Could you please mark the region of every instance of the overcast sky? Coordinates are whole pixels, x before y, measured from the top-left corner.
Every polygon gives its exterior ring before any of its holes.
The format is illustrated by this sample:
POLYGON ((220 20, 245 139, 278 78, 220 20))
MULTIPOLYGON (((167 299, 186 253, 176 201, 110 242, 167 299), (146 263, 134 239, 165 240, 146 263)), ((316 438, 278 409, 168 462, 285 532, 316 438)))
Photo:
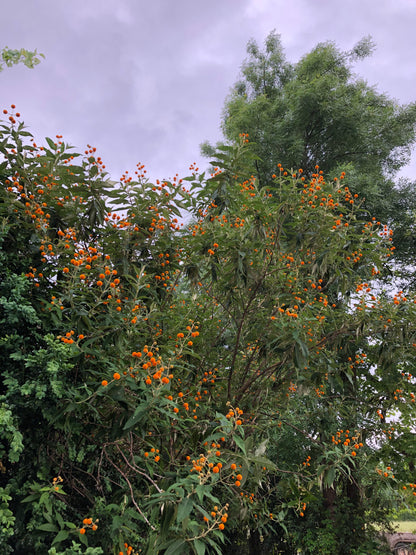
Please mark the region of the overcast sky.
MULTIPOLYGON (((0 73, 0 108, 6 108, 14 102, 37 141, 46 136, 64 135, 64 140, 83 150, 88 143, 96 147, 113 179, 118 179, 124 170, 134 171, 138 162, 144 163, 152 179, 186 175, 191 162, 197 162, 203 169, 208 164, 199 156, 199 144, 206 140, 214 143, 221 138, 220 123, 224 100, 238 76, 248 39, 255 38, 261 45, 270 31, 274 29, 280 34, 288 59, 294 62, 320 42, 330 40, 348 51, 364 36, 371 35, 377 46, 374 56, 355 65, 355 71, 383 92, 403 103, 416 100, 416 0, 106 0, 17 0, 1 1, 1 47, 36 49, 47 57, 32 71, 20 65, 0 73)), ((413 155, 413 163, 401 173, 416 181, 416 163, 413 155)))

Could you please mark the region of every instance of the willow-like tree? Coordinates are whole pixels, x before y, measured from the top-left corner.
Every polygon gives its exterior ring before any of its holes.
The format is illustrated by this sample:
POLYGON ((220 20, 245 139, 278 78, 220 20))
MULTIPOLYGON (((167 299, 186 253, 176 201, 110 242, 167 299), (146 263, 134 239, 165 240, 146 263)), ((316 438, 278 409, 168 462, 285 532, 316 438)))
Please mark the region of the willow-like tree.
MULTIPOLYGON (((357 192, 366 199, 365 207, 371 214, 395 227, 398 253, 402 258, 413 257, 414 248, 413 235, 414 185, 403 182, 399 184, 394 181, 398 170, 408 163, 415 137, 416 107, 414 103, 403 105, 381 93, 353 72, 354 63, 369 57, 375 47, 370 38, 364 38, 349 52, 341 51, 333 42, 321 43, 295 63, 288 63, 279 36, 273 30, 267 38, 263 49, 252 39, 247 46, 247 57, 241 68, 241 74, 225 103, 222 126, 226 140, 234 141, 240 133, 248 133, 259 158, 256 163, 256 176, 263 185, 269 184, 278 163, 293 169, 302 168, 307 176, 312 174, 317 163, 326 175, 334 176, 348 168, 348 184, 353 192, 357 192)), ((202 151, 209 152, 206 144, 202 151)))

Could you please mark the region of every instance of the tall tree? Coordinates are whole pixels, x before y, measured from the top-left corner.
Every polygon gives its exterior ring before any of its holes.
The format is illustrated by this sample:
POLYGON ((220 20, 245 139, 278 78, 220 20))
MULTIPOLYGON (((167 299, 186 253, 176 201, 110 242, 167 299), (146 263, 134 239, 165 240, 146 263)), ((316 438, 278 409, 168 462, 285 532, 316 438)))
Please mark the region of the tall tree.
POLYGON ((279 35, 273 31, 268 36, 262 51, 253 39, 247 45, 247 58, 241 67, 241 78, 234 86, 225 103, 222 126, 226 139, 233 141, 242 133, 248 133, 259 158, 256 164, 258 178, 263 185, 269 184, 278 163, 289 169, 302 168, 306 175, 312 175, 316 164, 329 176, 336 176, 343 170, 347 170, 348 186, 366 199, 365 208, 373 215, 387 223, 394 224, 400 231, 399 251, 408 255, 413 246, 412 234, 408 228, 414 224, 411 217, 403 226, 403 212, 397 207, 405 205, 409 215, 415 207, 408 190, 415 188, 408 183, 395 188, 394 176, 408 162, 415 139, 416 103, 402 105, 378 91, 353 73, 353 63, 371 56, 374 46, 370 38, 364 38, 349 52, 340 51, 333 42, 321 43, 293 65, 286 60, 279 35))

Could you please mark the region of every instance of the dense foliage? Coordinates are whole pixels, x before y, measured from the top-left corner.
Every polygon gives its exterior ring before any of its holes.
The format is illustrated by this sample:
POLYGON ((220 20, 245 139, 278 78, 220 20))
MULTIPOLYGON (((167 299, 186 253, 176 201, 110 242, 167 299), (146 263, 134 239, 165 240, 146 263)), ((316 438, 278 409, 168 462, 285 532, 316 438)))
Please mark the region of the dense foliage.
MULTIPOLYGON (((242 65, 240 77, 224 105, 223 128, 226 139, 233 141, 242 133, 249 133, 255 153, 260 157, 255 164, 255 175, 263 186, 271 186, 270 177, 276 170, 277 162, 288 168, 302 168, 309 179, 317 163, 327 176, 332 178, 344 171, 348 173, 350 190, 366 199, 365 207, 369 214, 395 227, 396 255, 403 262, 414 261, 415 244, 414 239, 414 184, 405 181, 395 182, 398 170, 408 163, 416 135, 416 103, 403 105, 379 92, 354 73, 353 65, 371 55, 374 46, 369 38, 363 39, 349 52, 340 51, 333 42, 321 43, 295 63, 288 63, 279 36, 274 31, 267 37, 263 51, 253 39, 247 46, 247 58, 242 65)), ((205 151, 211 149, 205 144, 205 151)))
POLYGON ((414 507, 415 406, 413 369, 416 355, 416 299, 400 290, 390 295, 376 286, 393 252, 391 229, 365 213, 344 172, 329 182, 317 166, 306 179, 301 168, 290 172, 277 165, 264 188, 255 176, 256 157, 246 135, 219 151, 212 175, 206 176, 191 165, 189 178, 149 183, 140 164, 131 176, 127 171, 118 184, 108 180, 103 162, 93 147, 78 155, 59 136, 38 146, 12 106, 0 126, 1 180, 0 348, 2 364, 0 384, 0 544, 2 553, 146 553, 150 554, 263 553, 381 553, 372 526, 386 524, 389 510, 402 504, 414 507))

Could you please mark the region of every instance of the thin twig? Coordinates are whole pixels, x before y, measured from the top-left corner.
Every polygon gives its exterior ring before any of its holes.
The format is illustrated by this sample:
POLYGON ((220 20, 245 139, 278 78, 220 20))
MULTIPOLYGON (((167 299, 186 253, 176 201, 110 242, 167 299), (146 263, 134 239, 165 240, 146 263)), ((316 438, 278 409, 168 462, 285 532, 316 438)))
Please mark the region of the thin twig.
POLYGON ((104 449, 104 453, 107 459, 114 468, 119 472, 126 482, 129 488, 132 502, 136 509, 145 521, 150 528, 154 531, 157 529, 152 525, 138 505, 135 499, 134 495, 133 488, 129 480, 125 474, 111 459, 107 454, 105 450, 104 449))

